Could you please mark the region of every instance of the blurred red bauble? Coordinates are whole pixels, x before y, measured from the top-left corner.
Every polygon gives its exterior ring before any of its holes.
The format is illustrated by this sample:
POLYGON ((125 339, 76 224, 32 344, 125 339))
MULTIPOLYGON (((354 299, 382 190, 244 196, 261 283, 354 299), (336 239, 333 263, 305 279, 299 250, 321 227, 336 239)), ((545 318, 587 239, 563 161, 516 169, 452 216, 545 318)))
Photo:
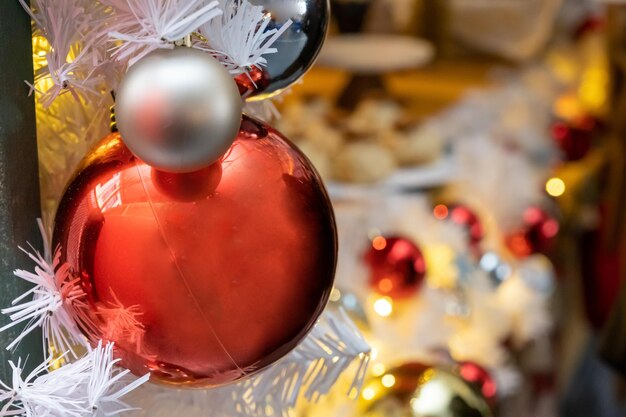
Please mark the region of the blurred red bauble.
POLYGON ((559 229, 559 224, 557 220, 551 216, 545 211, 537 207, 529 207, 524 211, 523 218, 524 224, 518 229, 506 236, 505 243, 512 253, 518 257, 526 257, 530 255, 539 253, 548 254, 551 250, 555 242, 559 229))
POLYGON ((369 268, 370 274, 370 284, 378 293, 395 298, 404 298, 414 295, 418 290, 424 278, 426 271, 425 260, 419 248, 411 241, 402 237, 389 237, 377 236, 372 240, 371 245, 365 254, 365 261, 369 268))
POLYGON ((80 313, 93 327, 90 337, 114 341, 123 365, 138 375, 150 370, 153 381, 190 386, 212 386, 238 380, 270 365, 294 348, 313 326, 325 305, 332 287, 336 258, 336 233, 332 208, 320 178, 306 158, 277 132, 260 122, 244 117, 237 139, 222 159, 204 170, 187 174, 160 173, 134 157, 116 133, 108 136, 88 155, 67 189, 58 209, 53 242, 61 248, 63 262, 69 263, 72 273, 82 278, 80 284, 86 295, 88 308, 80 313))
POLYGON ((243 98, 246 98, 252 95, 258 91, 262 91, 271 83, 268 74, 263 69, 253 65, 249 70, 235 77, 235 81, 238 87, 240 93, 243 98))
POLYGON ((576 26, 573 35, 573 39, 578 40, 590 33, 596 32, 602 29, 605 25, 605 20, 600 16, 592 15, 588 15, 576 26))
POLYGON ((466 231, 468 238, 468 242, 473 251, 477 251, 484 236, 483 228, 479 218, 473 210, 462 204, 454 204, 450 205, 438 204, 433 211, 435 217, 440 220, 447 219, 461 226, 463 226, 466 231))
POLYGON ((495 408, 497 400, 496 398, 497 390, 497 386, 495 381, 487 371, 482 367, 472 362, 464 362, 459 364, 459 368, 458 372, 463 379, 477 388, 482 394, 492 409, 495 408))
POLYGON ((587 117, 582 117, 570 123, 560 121, 553 123, 551 130, 551 134, 563 156, 566 161, 576 161, 585 157, 590 150, 595 136, 602 131, 603 127, 602 123, 597 119, 589 116, 587 117))

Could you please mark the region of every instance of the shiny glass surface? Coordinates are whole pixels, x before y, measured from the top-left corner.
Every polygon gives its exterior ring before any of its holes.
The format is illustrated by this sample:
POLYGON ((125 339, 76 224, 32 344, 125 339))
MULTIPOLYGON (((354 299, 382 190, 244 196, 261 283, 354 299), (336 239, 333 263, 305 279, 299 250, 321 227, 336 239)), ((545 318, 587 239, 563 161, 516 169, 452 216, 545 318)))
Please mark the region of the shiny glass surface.
POLYGON ((93 325, 91 337, 114 341, 123 365, 139 375, 151 371, 153 381, 199 387, 219 385, 240 379, 266 367, 293 349, 312 327, 325 305, 333 284, 337 246, 333 211, 320 178, 306 158, 277 132, 262 123, 244 116, 237 139, 222 160, 201 171, 187 174, 162 173, 139 161, 126 147, 117 133, 109 135, 88 155, 68 187, 58 209, 53 240, 61 248, 62 262, 68 262, 73 276, 81 277, 79 284, 86 294, 88 308, 80 312, 93 325))
POLYGON ((366 263, 369 268, 369 278, 371 287, 380 294, 387 295, 393 298, 402 298, 412 296, 418 291, 426 273, 426 264, 422 252, 411 240, 401 237, 385 237, 379 236, 374 238, 364 257, 366 263))
POLYGON ((270 20, 267 29, 280 28, 291 18, 292 23, 288 29, 279 37, 273 45, 278 52, 265 55, 267 62, 264 68, 268 84, 258 89, 251 99, 263 99, 279 93, 300 79, 313 64, 323 44, 328 28, 330 16, 330 9, 329 0, 249 0, 252 5, 263 6, 270 20))

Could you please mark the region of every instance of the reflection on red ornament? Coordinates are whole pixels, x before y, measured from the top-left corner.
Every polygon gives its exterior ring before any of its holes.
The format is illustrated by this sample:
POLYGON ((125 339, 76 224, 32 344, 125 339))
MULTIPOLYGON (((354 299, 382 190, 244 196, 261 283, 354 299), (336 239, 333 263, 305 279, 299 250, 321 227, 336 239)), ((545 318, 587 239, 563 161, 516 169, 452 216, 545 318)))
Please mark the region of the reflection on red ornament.
POLYGON ((378 236, 373 239, 370 247, 365 254, 365 261, 370 270, 370 284, 378 293, 395 298, 404 298, 414 295, 418 290, 424 278, 426 271, 425 259, 417 246, 411 241, 402 237, 388 237, 378 236))
POLYGON ((253 65, 247 72, 242 73, 235 77, 235 81, 238 87, 239 91, 243 98, 247 98, 248 97, 257 91, 265 89, 269 85, 270 81, 267 73, 263 69, 253 65))
POLYGON ((464 362, 459 365, 459 373, 463 379, 476 387, 482 394, 492 408, 496 407, 496 402, 497 386, 495 381, 487 371, 482 367, 472 362, 464 362))
POLYGON ((336 256, 336 235, 331 205, 319 177, 306 158, 277 132, 260 122, 244 117, 237 139, 218 165, 192 174, 166 174, 156 171, 133 156, 116 133, 107 137, 87 156, 63 197, 57 214, 53 241, 62 251, 62 261, 69 264, 72 275, 81 276, 80 289, 86 293, 84 315, 90 323, 89 336, 113 341, 124 366, 141 375, 150 370, 153 381, 190 386, 212 386, 238 380, 268 366, 293 349, 312 327, 323 309, 332 288, 336 256))
POLYGON ((466 231, 471 249, 475 252, 479 252, 481 242, 484 236, 483 228, 479 218, 476 213, 466 206, 461 204, 455 204, 447 206, 443 204, 439 204, 434 207, 433 211, 434 217, 440 220, 448 219, 457 224, 464 227, 466 231))
POLYGON ((523 217, 524 225, 508 235, 505 239, 505 243, 512 253, 519 257, 525 257, 537 253, 548 254, 552 248, 559 230, 559 222, 545 211, 537 207, 529 207, 524 212, 523 217))

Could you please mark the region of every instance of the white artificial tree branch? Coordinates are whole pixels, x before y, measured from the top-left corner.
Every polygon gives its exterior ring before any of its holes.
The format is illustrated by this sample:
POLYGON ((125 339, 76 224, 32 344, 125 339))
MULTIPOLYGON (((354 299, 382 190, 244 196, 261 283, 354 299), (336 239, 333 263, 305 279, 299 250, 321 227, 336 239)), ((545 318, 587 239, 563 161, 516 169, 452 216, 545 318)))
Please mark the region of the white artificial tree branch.
POLYGON ((0 412, 0 417, 19 415, 30 417, 107 417, 119 415, 123 412, 132 409, 122 398, 149 380, 149 374, 139 378, 128 378, 129 371, 116 367, 118 360, 113 358, 113 343, 104 344, 100 343, 80 359, 56 369, 51 369, 49 365, 52 361, 52 356, 24 378, 21 377, 22 371, 21 360, 16 364, 9 362, 13 372, 11 385, 0 381, 0 401, 5 403, 0 412))
MULTIPOLYGON (((45 353, 50 345, 62 352, 69 351, 73 356, 77 357, 74 347, 78 345, 87 346, 87 340, 83 335, 77 324, 75 307, 80 306, 83 302, 84 293, 77 284, 78 278, 70 278, 68 264, 60 265, 60 250, 55 251, 54 259, 50 259, 50 253, 46 250, 45 257, 33 249, 31 253, 25 251, 36 264, 33 272, 22 270, 17 270, 13 273, 19 278, 33 285, 31 289, 15 299, 11 306, 1 310, 2 314, 8 315, 11 322, 0 328, 1 332, 20 324, 26 323, 20 334, 8 345, 7 349, 13 349, 29 334, 37 328, 41 328, 43 333, 43 347, 45 353)), ((42 225, 40 221, 40 231, 45 235, 42 225)))
POLYGON ((233 385, 205 390, 188 391, 167 389, 149 386, 137 391, 133 402, 141 411, 140 416, 173 415, 184 411, 185 417, 265 417, 288 416, 296 406, 298 399, 303 398, 315 402, 320 396, 325 395, 350 366, 354 366, 355 370, 348 392, 353 395, 359 391, 363 381, 369 360, 370 348, 352 322, 343 311, 334 312, 327 310, 308 336, 296 349, 269 368, 250 378, 233 385))
POLYGON ((32 0, 32 8, 23 0, 19 0, 24 9, 28 12, 36 26, 36 34, 43 36, 50 46, 44 51, 46 64, 42 68, 38 68, 35 75, 34 83, 26 82, 31 88, 31 93, 37 91, 41 96, 40 101, 46 108, 60 95, 69 93, 78 98, 78 94, 95 97, 99 96, 98 85, 102 83, 102 75, 97 71, 102 62, 102 53, 97 50, 103 46, 101 39, 93 34, 96 27, 101 20, 98 15, 102 13, 104 9, 94 6, 95 2, 87 0, 32 0), (45 86, 45 90, 39 90, 37 86, 45 86))
POLYGON ((252 66, 262 67, 268 63, 264 55, 276 53, 277 49, 272 46, 275 42, 291 25, 291 20, 286 21, 281 27, 268 29, 270 21, 270 16, 266 14, 263 7, 250 4, 247 0, 219 0, 224 12, 221 18, 213 19, 204 24, 200 29, 200 34, 205 38, 207 42, 197 42, 193 47, 211 52, 227 67, 232 74, 237 75, 245 72, 252 66))
POLYGON ((194 0, 100 0, 101 3, 112 10, 109 24, 104 30, 102 35, 116 41, 120 41, 119 45, 114 47, 113 58, 131 65, 152 51, 162 48, 170 49, 174 47, 174 42, 179 41, 222 13, 218 8, 218 1, 194 0))

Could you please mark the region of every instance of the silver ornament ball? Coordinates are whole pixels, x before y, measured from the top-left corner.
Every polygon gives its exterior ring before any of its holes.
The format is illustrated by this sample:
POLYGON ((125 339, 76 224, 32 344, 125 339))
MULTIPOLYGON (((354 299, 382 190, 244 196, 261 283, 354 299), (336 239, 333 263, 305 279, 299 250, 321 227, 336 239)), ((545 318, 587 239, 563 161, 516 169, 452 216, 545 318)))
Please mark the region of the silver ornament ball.
POLYGON ((280 93, 300 79, 313 64, 322 46, 328 29, 330 16, 330 7, 329 0, 250 0, 251 4, 263 7, 270 21, 267 29, 280 28, 290 19, 292 23, 273 45, 277 52, 265 55, 268 64, 262 68, 265 73, 266 83, 248 99, 253 100, 258 100, 267 98, 280 93))
POLYGON ((512 269, 510 265, 504 261, 502 259, 496 252, 485 252, 482 256, 479 262, 479 265, 482 270, 487 273, 494 287, 498 287, 503 282, 507 280, 512 275, 512 269))
POLYGON ((168 172, 192 172, 206 167, 216 161, 229 149, 239 130, 243 104, 236 84, 226 69, 216 60, 206 53, 185 47, 158 50, 146 56, 130 68, 116 92, 116 119, 118 129, 126 145, 139 158, 156 169, 168 172))

